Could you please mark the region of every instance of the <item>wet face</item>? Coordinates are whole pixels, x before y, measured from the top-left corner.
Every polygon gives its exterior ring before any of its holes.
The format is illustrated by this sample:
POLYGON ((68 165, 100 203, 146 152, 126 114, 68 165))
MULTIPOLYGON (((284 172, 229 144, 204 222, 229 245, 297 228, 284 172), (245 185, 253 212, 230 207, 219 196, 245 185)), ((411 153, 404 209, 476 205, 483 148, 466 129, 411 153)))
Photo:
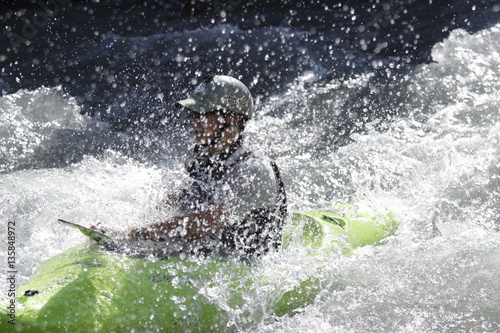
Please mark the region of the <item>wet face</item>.
POLYGON ((191 118, 191 119, 194 124, 194 130, 196 143, 201 144, 210 144, 211 140, 215 138, 217 134, 223 126, 224 119, 220 116, 212 113, 208 114, 200 114, 194 113, 191 118))

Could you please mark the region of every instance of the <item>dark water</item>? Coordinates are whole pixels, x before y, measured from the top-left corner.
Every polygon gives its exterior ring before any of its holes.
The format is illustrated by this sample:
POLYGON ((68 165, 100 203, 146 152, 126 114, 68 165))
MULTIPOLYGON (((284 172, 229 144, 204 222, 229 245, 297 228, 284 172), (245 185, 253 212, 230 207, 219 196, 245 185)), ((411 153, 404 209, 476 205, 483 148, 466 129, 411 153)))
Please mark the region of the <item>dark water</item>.
MULTIPOLYGON (((399 232, 385 246, 360 249, 352 257, 327 259, 312 263, 306 249, 297 249, 264 258, 263 270, 272 266, 272 283, 249 298, 244 311, 229 309, 233 320, 229 331, 270 332, 494 332, 500 331, 500 294, 498 258, 500 254, 500 136, 500 46, 500 4, 496 1, 377 1, 197 2, 169 1, 81 1, 53 0, 44 2, 22 1, 0 3, 0 215, 3 221, 15 220, 18 224, 19 282, 26 281, 40 262, 84 240, 70 230, 62 230, 55 222, 58 217, 88 225, 101 220, 120 228, 164 218, 172 212, 159 212, 155 207, 165 195, 175 192, 183 180, 182 159, 192 137, 189 126, 178 118, 171 102, 185 95, 207 72, 235 75, 248 85, 257 102, 257 114, 247 127, 247 141, 255 148, 275 158, 282 171, 292 211, 341 203, 353 203, 376 210, 392 210, 403 219, 399 232), (314 302, 293 317, 275 318, 265 310, 270 299, 289 285, 304 278, 304 274, 316 275, 324 287, 314 302)), ((222 287, 215 291, 222 307, 228 298, 222 287)))
POLYGON ((473 32, 489 27, 498 21, 498 2, 485 0, 469 1, 404 0, 398 1, 231 1, 196 1, 194 6, 188 1, 85 1, 54 0, 43 5, 29 1, 17 1, 13 4, 2 3, 0 21, 2 25, 1 49, 3 90, 14 93, 17 89, 60 85, 84 107, 83 112, 110 122, 118 129, 134 126, 158 126, 159 120, 172 110, 166 110, 171 100, 184 94, 199 77, 211 71, 238 76, 249 85, 254 94, 265 97, 283 91, 289 83, 307 72, 315 73, 314 79, 325 82, 372 71, 386 85, 392 75, 401 74, 419 64, 431 61, 430 52, 433 45, 447 37, 450 31, 459 28, 473 32))
MULTIPOLYGON (((256 98, 263 103, 271 96, 284 93, 295 80, 306 77, 306 84, 321 84, 336 80, 340 82, 357 75, 374 74, 369 83, 354 96, 348 97, 340 113, 327 120, 337 134, 324 133, 325 143, 333 147, 348 143, 350 134, 364 129, 364 123, 406 114, 397 101, 388 95, 391 86, 398 85, 415 66, 432 61, 430 54, 432 46, 447 37, 450 31, 460 28, 473 32, 489 27, 498 21, 498 3, 494 1, 355 1, 331 2, 309 1, 256 2, 238 1, 195 1, 193 5, 188 1, 83 1, 54 0, 40 3, 30 1, 2 2, 0 19, 2 27, 0 58, 2 67, 0 75, 2 93, 7 94, 22 89, 60 86, 81 105, 81 113, 106 122, 115 132, 129 129, 160 128, 176 126, 172 101, 182 97, 207 73, 222 73, 236 76, 249 86, 256 98), (393 104, 381 111, 379 103, 393 104), (357 120, 353 122, 350 112, 355 112, 357 120)), ((83 141, 84 152, 101 151, 109 146, 113 140, 93 142, 83 141)), ((73 152, 63 160, 75 161, 83 157, 73 152)), ((41 167, 57 163, 53 161, 39 161, 41 167)), ((129 151, 129 146, 116 147, 116 141, 112 147, 129 151)), ((307 114, 315 110, 302 110, 307 114)))

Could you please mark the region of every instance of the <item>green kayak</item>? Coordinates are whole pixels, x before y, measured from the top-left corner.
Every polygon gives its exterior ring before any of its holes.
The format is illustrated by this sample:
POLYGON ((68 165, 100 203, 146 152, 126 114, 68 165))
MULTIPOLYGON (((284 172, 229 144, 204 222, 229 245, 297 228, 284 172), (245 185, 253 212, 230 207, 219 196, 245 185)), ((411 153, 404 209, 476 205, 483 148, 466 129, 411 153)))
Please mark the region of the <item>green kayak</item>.
MULTIPOLYGON (((244 325, 251 325, 254 320, 250 314, 245 319, 244 308, 250 291, 272 285, 273 276, 260 269, 258 260, 252 265, 234 259, 177 257, 162 259, 153 256, 139 257, 107 250, 96 242, 90 241, 70 249, 42 263, 27 283, 17 289, 15 303, 2 301, 0 331, 6 332, 219 332, 238 324, 238 320, 245 321, 244 325), (217 290, 223 290, 225 295, 222 303, 218 298, 217 290), (237 319, 233 318, 236 312, 240 313, 237 319)), ((343 205, 313 211, 293 213, 284 231, 282 252, 293 246, 308 247, 311 259, 341 252, 348 255, 356 247, 379 244, 396 231, 400 221, 391 213, 362 213, 353 205, 343 205)), ((311 303, 320 290, 320 284, 312 273, 265 304, 268 312, 275 316, 287 315, 311 303)))

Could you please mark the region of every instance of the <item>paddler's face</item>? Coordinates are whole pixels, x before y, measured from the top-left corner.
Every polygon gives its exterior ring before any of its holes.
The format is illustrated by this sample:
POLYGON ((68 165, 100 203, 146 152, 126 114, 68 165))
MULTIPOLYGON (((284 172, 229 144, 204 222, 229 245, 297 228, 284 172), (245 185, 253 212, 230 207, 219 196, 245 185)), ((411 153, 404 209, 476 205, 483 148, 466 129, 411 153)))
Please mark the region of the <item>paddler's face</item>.
POLYGON ((224 118, 214 113, 204 114, 195 113, 190 117, 194 124, 195 141, 199 144, 210 144, 211 140, 215 138, 217 134, 223 126, 224 118))

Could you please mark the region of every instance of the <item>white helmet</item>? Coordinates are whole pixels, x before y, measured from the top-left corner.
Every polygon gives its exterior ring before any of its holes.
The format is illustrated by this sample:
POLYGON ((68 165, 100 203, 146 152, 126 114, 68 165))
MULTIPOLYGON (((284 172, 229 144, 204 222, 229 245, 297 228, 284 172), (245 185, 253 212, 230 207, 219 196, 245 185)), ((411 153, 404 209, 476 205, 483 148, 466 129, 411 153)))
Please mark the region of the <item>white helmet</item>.
POLYGON ((253 99, 249 90, 242 82, 230 76, 218 75, 207 76, 201 84, 197 86, 193 93, 189 95, 187 99, 177 101, 174 105, 178 107, 187 109, 193 112, 202 114, 216 112, 226 112, 244 115, 248 120, 253 115, 254 109, 253 99))

